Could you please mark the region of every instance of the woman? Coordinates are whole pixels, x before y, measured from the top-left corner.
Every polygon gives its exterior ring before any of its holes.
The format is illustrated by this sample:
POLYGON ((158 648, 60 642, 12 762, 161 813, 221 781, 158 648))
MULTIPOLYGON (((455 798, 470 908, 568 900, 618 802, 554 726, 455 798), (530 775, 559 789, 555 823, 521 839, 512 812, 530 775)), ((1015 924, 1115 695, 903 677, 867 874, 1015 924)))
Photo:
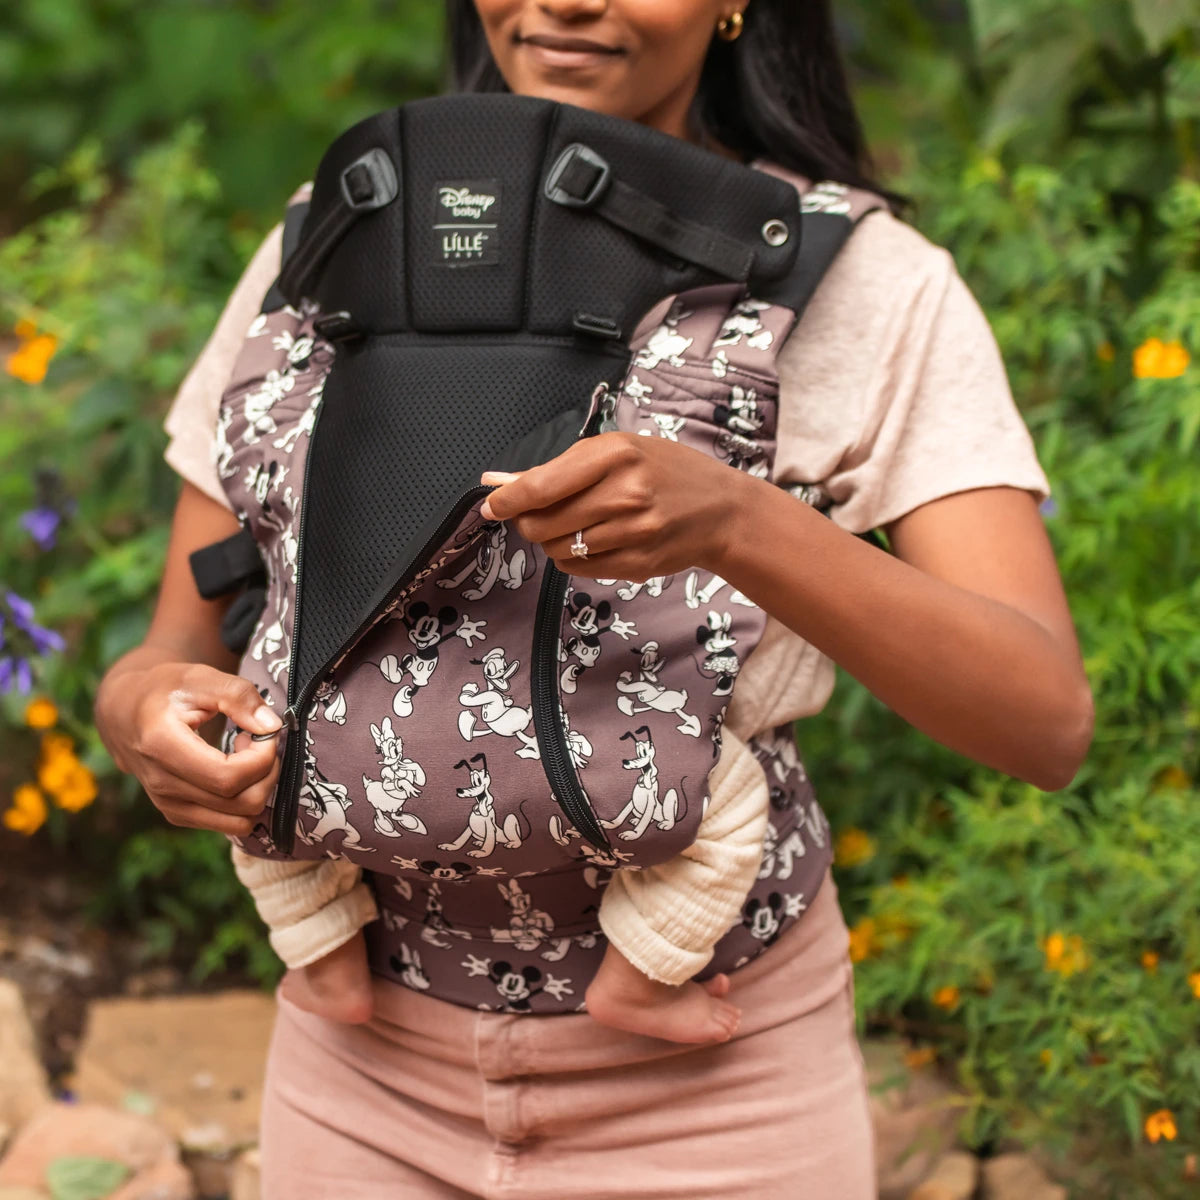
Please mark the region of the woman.
MULTIPOLYGON (((826 490, 834 502, 830 522, 764 481, 716 462, 701 481, 668 439, 637 439, 639 452, 613 456, 600 437, 572 448, 572 471, 542 467, 496 489, 490 509, 576 574, 645 580, 714 554, 712 529, 722 528, 718 575, 813 649, 806 688, 823 704, 832 659, 918 728, 970 757, 1051 790, 1071 780, 1091 739, 1092 707, 1069 613, 1037 508, 1046 488, 985 321, 945 255, 884 211, 867 218, 831 271, 780 359, 779 469, 826 490), (585 527, 604 545, 595 565, 569 561, 568 531, 585 527), (895 554, 884 555, 852 534, 883 527, 895 554)), ((827 877, 797 922, 730 978, 745 1018, 732 1041, 694 1048, 600 1027, 582 1014, 541 1018, 470 1010, 376 976, 372 1019, 346 1026, 302 1009, 283 993, 267 1071, 262 1129, 265 1196, 470 1196, 809 1197, 850 1200, 875 1194, 865 1079, 853 1032, 852 974, 833 882, 827 877)), ((822 0, 462 0, 452 6, 455 63, 465 87, 503 87, 632 119, 746 162, 761 158, 809 177, 865 187, 864 152, 822 0)), ((119 766, 136 774, 172 823, 247 835, 277 780, 275 747, 241 737, 226 760, 195 734, 215 711, 251 728, 260 699, 218 641, 223 605, 197 598, 186 556, 237 530, 207 461, 215 406, 239 340, 274 273, 279 241, 273 235, 253 262, 171 412, 169 458, 184 476, 158 608, 144 644, 111 668, 97 700, 97 723, 119 766)), ((802 850, 829 862, 823 839, 802 850)))

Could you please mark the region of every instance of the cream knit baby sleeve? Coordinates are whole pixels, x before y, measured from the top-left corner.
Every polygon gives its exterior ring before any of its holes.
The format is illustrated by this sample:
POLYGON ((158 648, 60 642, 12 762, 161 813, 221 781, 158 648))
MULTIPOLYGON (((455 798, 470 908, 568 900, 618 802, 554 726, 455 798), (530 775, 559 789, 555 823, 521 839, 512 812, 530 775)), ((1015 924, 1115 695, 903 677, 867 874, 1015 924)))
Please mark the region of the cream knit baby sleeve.
POLYGON ((736 922, 761 864, 769 797, 765 771, 748 747, 726 727, 722 730, 722 753, 709 779, 710 799, 694 843, 676 857, 660 865, 640 870, 617 870, 603 894, 598 921, 607 938, 643 975, 674 986, 687 981, 710 961, 715 944, 736 922))
POLYGON ((323 859, 312 861, 288 860, 278 861, 253 857, 231 843, 233 865, 240 881, 251 893, 261 917, 268 927, 270 944, 287 967, 294 969, 310 964, 350 940, 363 927, 378 916, 377 904, 367 885, 361 881, 361 868, 344 859, 323 859))

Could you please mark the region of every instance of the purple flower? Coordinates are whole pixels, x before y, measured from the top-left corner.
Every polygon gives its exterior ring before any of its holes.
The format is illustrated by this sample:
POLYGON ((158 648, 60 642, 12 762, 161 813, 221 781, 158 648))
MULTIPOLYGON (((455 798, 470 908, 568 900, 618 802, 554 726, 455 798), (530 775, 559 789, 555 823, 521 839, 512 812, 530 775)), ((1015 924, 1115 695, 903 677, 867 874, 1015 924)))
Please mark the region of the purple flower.
POLYGON ((56 510, 47 506, 40 506, 22 513, 20 522, 41 549, 47 551, 55 547, 58 528, 62 520, 62 515, 56 510))
POLYGON ((19 692, 24 695, 29 694, 32 689, 32 668, 27 658, 4 657, 0 659, 0 693, 9 691, 14 684, 19 692))
POLYGON ((1059 506, 1053 497, 1048 497, 1040 504, 1039 509, 1040 513, 1046 518, 1053 518, 1057 516, 1059 512, 1059 506))
POLYGON ((0 692, 8 692, 14 685, 23 695, 32 691, 33 679, 30 650, 37 656, 64 649, 66 643, 59 633, 36 625, 32 604, 14 592, 7 590, 0 599, 0 648, 7 647, 9 652, 0 659, 0 692))

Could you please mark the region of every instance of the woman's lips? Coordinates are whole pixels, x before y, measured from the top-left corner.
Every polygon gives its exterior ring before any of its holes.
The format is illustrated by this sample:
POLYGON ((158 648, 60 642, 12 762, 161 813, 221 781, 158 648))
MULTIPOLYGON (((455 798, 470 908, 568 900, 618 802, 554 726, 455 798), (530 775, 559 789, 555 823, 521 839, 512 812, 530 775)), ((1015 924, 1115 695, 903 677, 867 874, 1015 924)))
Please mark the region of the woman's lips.
POLYGON ((521 36, 516 37, 517 45, 529 54, 534 61, 551 68, 586 68, 600 65, 621 55, 622 50, 584 39, 543 35, 521 36))

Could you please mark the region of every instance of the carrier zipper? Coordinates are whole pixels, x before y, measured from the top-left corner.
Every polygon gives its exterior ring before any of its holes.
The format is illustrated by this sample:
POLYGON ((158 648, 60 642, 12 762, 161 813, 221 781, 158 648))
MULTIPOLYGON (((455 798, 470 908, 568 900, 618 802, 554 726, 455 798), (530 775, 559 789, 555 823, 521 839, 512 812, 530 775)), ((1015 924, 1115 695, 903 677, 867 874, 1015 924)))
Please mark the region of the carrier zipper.
MULTIPOLYGON (((297 579, 288 689, 288 707, 283 717, 288 733, 272 815, 271 839, 280 853, 289 854, 293 850, 308 712, 313 697, 322 680, 334 669, 357 642, 395 602, 416 573, 413 567, 424 562, 451 534, 474 504, 494 490, 495 485, 477 485, 461 495, 417 554, 410 559, 384 597, 301 688, 295 688, 295 668, 297 663, 302 611, 300 604, 301 571, 306 507, 302 501, 297 554, 297 579)), ((311 454, 306 463, 303 496, 307 494, 308 470, 311 454)))
MULTIPOLYGON (((558 647, 563 609, 570 576, 547 560, 535 615, 531 662, 531 705, 542 766, 558 803, 579 833, 600 850, 610 850, 611 845, 593 810, 573 763, 563 724, 563 714, 558 692, 558 647)), ((606 384, 600 384, 593 394, 590 409, 580 436, 588 437, 617 429, 613 416, 616 400, 606 384)))

